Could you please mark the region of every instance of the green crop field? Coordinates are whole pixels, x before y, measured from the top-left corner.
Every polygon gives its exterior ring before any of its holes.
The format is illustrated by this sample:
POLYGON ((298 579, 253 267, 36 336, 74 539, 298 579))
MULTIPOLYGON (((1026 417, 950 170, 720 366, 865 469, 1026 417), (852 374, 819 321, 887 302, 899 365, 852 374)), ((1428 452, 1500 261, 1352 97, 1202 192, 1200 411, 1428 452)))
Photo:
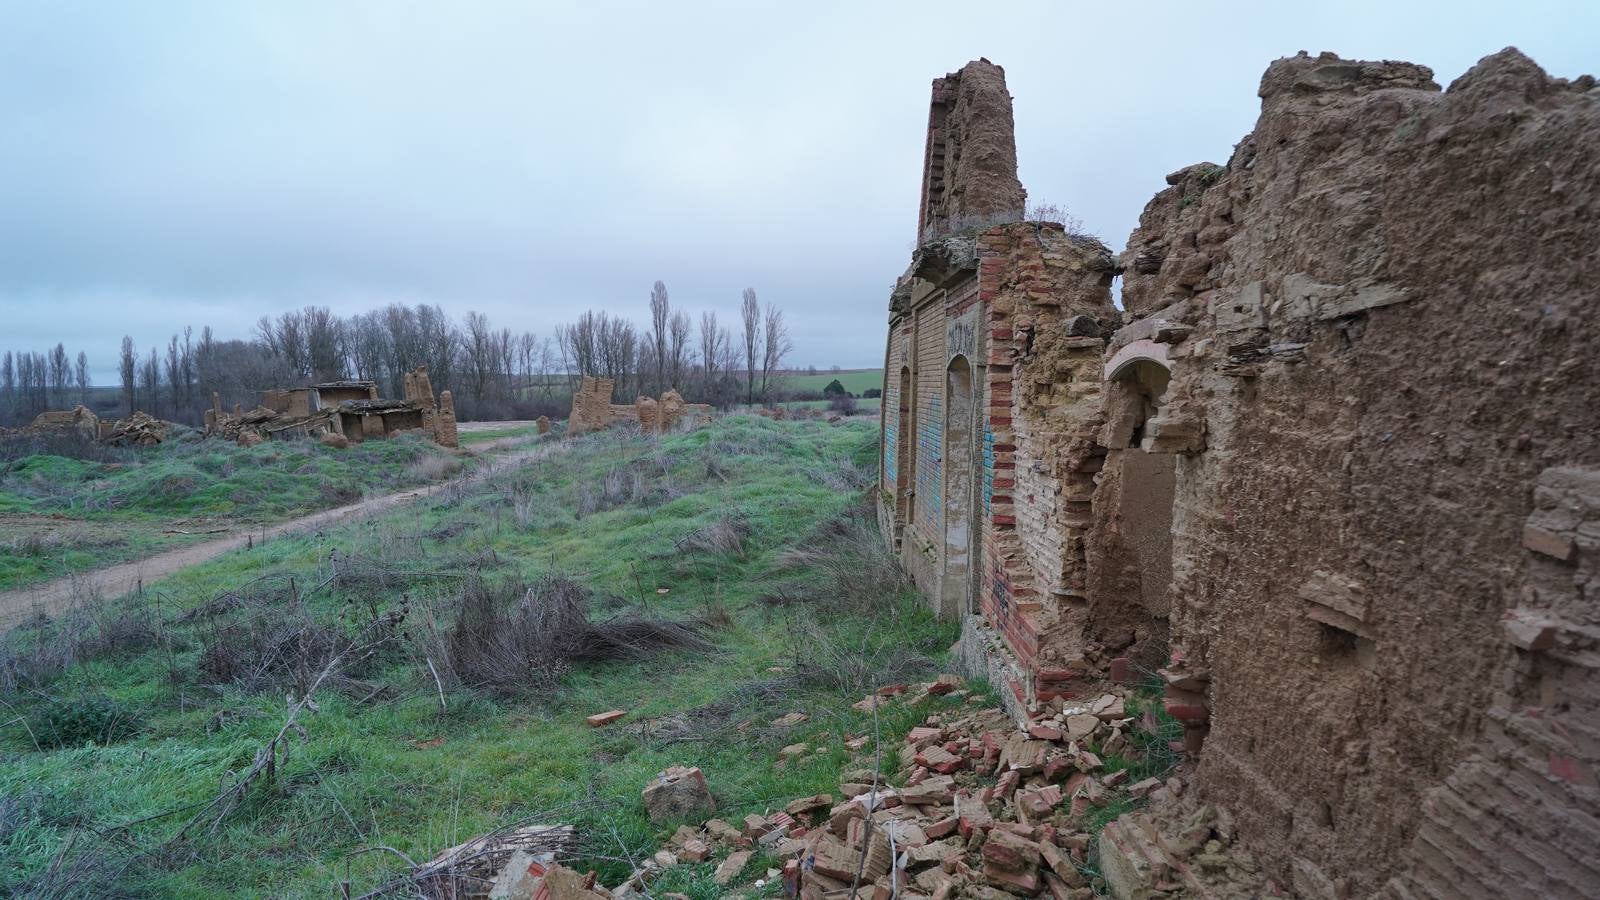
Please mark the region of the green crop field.
POLYGON ((783 386, 791 390, 814 391, 822 391, 824 387, 836 378, 847 391, 858 396, 868 389, 876 388, 881 389, 883 380, 883 369, 873 369, 851 370, 836 372, 820 372, 816 375, 798 374, 784 375, 783 386))

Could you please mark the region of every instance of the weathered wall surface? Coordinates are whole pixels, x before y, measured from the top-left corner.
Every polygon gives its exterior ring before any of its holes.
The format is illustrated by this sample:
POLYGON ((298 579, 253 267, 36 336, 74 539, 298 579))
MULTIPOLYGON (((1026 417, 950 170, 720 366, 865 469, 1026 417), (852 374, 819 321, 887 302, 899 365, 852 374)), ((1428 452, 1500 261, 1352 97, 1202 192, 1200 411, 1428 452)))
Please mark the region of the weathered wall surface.
MULTIPOLYGON (((931 149, 925 164, 922 243, 893 297, 886 383, 883 513, 917 582, 950 609, 949 524, 932 492, 962 484, 947 443, 950 326, 970 309, 953 298, 971 286, 980 320, 982 432, 974 455, 981 565, 965 647, 981 649, 1020 710, 1102 675, 1117 656, 1169 670, 1169 705, 1187 724, 1199 796, 1232 810, 1242 838, 1276 879, 1305 896, 1600 896, 1600 562, 1600 319, 1595 290, 1600 242, 1600 95, 1592 79, 1554 80, 1512 49, 1489 57, 1443 92, 1421 65, 1302 56, 1275 62, 1261 81, 1262 117, 1225 165, 1199 164, 1169 175, 1115 266, 1104 249, 1038 223, 990 223, 964 248, 947 227, 951 169, 931 149), (914 415, 899 417, 900 366, 907 363, 914 415), (1106 288, 1121 269, 1124 327, 1106 288), (913 459, 912 491, 900 471, 913 459)), ((1003 77, 984 110, 966 110, 947 78, 936 82, 929 132, 1004 129, 992 144, 1013 147, 1003 77)))
POLYGON ((1505 612, 1530 603, 1536 616, 1560 605, 1558 631, 1579 644, 1600 608, 1592 590, 1586 608, 1528 597, 1531 560, 1522 538, 1542 472, 1600 465, 1600 418, 1594 247, 1600 246, 1600 100, 1590 84, 1557 82, 1513 50, 1487 58, 1442 94, 1422 66, 1299 56, 1272 64, 1262 81, 1263 116, 1225 168, 1201 165, 1175 174, 1146 212, 1126 251, 1128 311, 1194 326, 1174 351, 1170 405, 1204 421, 1204 449, 1180 459, 1175 515, 1173 640, 1195 668, 1210 669, 1211 732, 1201 756, 1199 785, 1205 796, 1229 803, 1270 862, 1307 890, 1318 884, 1366 894, 1394 875, 1422 895, 1459 896, 1473 884, 1480 895, 1589 893, 1600 890, 1600 873, 1557 848, 1598 845, 1594 797, 1594 660, 1579 655, 1570 666, 1507 643, 1505 612), (1512 803, 1487 803, 1481 780, 1510 766, 1528 786, 1512 803))
POLYGON ((984 225, 1021 220, 1027 196, 1018 178, 1012 107, 1002 68, 981 58, 934 82, 925 155, 923 190, 918 232, 920 243, 984 225))

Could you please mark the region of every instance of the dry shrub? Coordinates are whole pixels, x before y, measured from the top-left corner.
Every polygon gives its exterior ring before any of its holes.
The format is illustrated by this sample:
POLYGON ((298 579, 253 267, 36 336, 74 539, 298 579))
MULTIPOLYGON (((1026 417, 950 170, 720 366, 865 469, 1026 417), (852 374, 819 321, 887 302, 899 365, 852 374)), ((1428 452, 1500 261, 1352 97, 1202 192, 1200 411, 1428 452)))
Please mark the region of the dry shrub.
POLYGON ((873 511, 865 501, 854 505, 839 516, 822 524, 797 546, 779 556, 776 563, 779 568, 818 574, 813 587, 793 589, 773 605, 784 605, 796 599, 796 592, 809 591, 813 603, 842 611, 870 613, 882 610, 910 589, 910 582, 894 553, 878 529, 873 511))
POLYGON ((0 696, 42 688, 79 662, 140 651, 157 644, 160 639, 155 612, 145 594, 136 594, 115 603, 105 602, 97 595, 78 590, 72 606, 52 620, 41 616, 0 637, 0 696))
MULTIPOLYGON (((291 687, 303 694, 329 664, 343 653, 345 661, 323 682, 351 694, 371 695, 378 688, 357 678, 356 667, 371 654, 349 652, 355 641, 341 629, 316 622, 293 590, 286 604, 265 604, 244 608, 242 618, 227 623, 212 622, 195 665, 201 683, 234 686, 251 693, 273 688, 291 687)), ((362 643, 373 648, 398 634, 408 612, 405 606, 376 615, 360 630, 362 643)))
POLYGON ((931 658, 907 648, 893 633, 866 629, 826 629, 813 622, 805 622, 796 626, 794 674, 800 684, 808 687, 847 692, 864 692, 881 685, 908 682, 933 673, 937 668, 931 658))
POLYGON ((574 662, 638 659, 662 650, 681 649, 709 650, 715 645, 701 636, 695 624, 628 614, 602 622, 590 621, 590 593, 571 579, 547 575, 530 586, 514 580, 492 587, 480 579, 468 581, 458 600, 459 614, 453 623, 444 627, 438 608, 423 618, 418 631, 425 658, 461 685, 506 697, 548 694, 574 662))
POLYGON ((462 462, 453 456, 439 454, 425 456, 407 466, 407 473, 411 480, 430 482, 442 480, 458 473, 462 468, 462 462))
POLYGON ((697 552, 732 555, 743 560, 746 552, 745 541, 754 530, 751 523, 740 513, 719 518, 710 524, 694 531, 675 542, 675 549, 679 554, 697 552))

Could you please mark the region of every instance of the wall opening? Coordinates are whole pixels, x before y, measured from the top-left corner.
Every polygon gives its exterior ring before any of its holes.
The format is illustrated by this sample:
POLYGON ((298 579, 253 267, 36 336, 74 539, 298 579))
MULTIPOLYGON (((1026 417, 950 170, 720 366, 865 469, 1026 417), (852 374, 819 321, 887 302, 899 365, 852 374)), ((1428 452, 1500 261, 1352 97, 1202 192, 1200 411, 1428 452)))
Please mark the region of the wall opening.
POLYGON ((1165 366, 1153 360, 1135 359, 1114 371, 1107 385, 1110 415, 1105 435, 1108 454, 1094 501, 1101 509, 1102 534, 1097 591, 1096 635, 1113 655, 1130 657, 1139 665, 1153 669, 1167 662, 1171 602, 1173 509, 1176 484, 1176 455, 1146 452, 1146 427, 1159 411, 1171 376, 1165 366))
POLYGON ((972 606, 974 527, 974 505, 977 452, 976 435, 976 404, 972 367, 965 356, 956 356, 947 368, 944 464, 945 475, 944 560, 940 604, 940 615, 956 616, 963 613, 972 606))

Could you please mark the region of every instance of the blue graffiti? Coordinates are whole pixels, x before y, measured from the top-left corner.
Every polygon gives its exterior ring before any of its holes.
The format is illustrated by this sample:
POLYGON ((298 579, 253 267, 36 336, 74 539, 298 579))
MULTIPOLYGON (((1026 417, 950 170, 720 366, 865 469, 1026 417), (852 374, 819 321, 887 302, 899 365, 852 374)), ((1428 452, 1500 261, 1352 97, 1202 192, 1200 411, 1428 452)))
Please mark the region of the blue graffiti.
POLYGON ((937 393, 929 398, 928 413, 919 430, 919 464, 917 470, 917 490, 918 504, 922 517, 932 533, 936 533, 942 523, 942 429, 941 398, 937 393))
POLYGON ((983 435, 983 505, 985 516, 991 514, 994 486, 995 456, 993 431, 989 424, 985 421, 983 435))

